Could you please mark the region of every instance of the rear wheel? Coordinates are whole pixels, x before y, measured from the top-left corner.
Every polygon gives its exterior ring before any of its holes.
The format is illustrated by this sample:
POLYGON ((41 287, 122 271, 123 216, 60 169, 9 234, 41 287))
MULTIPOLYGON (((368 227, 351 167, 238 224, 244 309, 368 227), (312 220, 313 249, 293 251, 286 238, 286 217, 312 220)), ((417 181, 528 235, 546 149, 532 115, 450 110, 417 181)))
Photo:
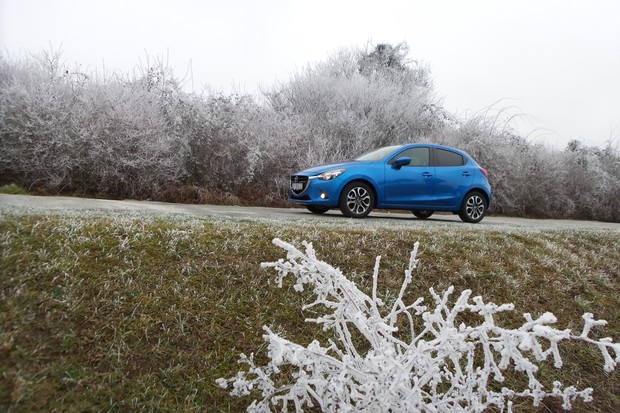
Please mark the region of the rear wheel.
POLYGON ((315 214, 322 214, 328 211, 329 209, 328 207, 312 205, 307 205, 306 208, 311 212, 315 214))
POLYGON ((339 206, 343 214, 348 217, 357 218, 362 218, 368 215, 373 208, 375 200, 373 191, 367 184, 360 182, 352 182, 345 186, 340 196, 339 202, 339 206))
POLYGON ((459 214, 460 218, 465 222, 472 223, 477 223, 481 221, 484 217, 486 213, 487 207, 487 202, 485 197, 481 193, 477 192, 472 192, 467 194, 463 200, 459 214))
POLYGON ((424 210, 413 210, 412 212, 414 216, 415 216, 420 219, 424 219, 428 218, 433 215, 434 211, 424 210))

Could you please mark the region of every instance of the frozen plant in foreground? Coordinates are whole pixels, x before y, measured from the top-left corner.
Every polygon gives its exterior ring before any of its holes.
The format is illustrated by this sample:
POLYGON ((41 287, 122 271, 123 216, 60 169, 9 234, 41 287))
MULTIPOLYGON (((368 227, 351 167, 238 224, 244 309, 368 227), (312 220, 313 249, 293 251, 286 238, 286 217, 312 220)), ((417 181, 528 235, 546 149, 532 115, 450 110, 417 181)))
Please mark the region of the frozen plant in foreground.
POLYGON ((240 362, 247 364, 249 368, 228 379, 221 378, 216 381, 223 389, 232 385, 231 395, 242 396, 257 390, 262 396, 247 408, 247 412, 270 412, 272 408, 284 411, 318 407, 325 412, 447 412, 481 412, 491 405, 510 412, 513 398, 529 398, 535 406, 545 397, 562 398, 564 409, 570 410, 573 399, 591 400, 592 389, 578 390, 555 381, 552 388, 545 388, 536 376, 539 367, 534 363, 553 357, 555 367, 560 368, 562 364, 558 343, 565 340, 580 340, 597 346, 603 355, 605 371, 611 372, 620 361, 620 345, 607 338, 596 340, 589 337, 591 327, 607 324, 602 320, 595 320, 589 312, 583 315, 584 327, 580 335, 573 335, 570 330, 557 330, 549 325, 557 321, 553 314, 546 313, 537 318, 524 313, 525 323, 517 329, 507 329, 496 325, 494 316, 499 313, 514 310, 513 304, 496 305, 484 302, 481 296, 471 297, 471 290, 466 290, 453 300, 453 286, 441 294, 429 289, 434 302, 430 307, 424 306, 422 297, 410 304, 404 303, 404 295, 417 264, 418 242, 414 246, 399 294, 389 306, 376 295, 380 256, 376 260, 371 297, 361 291, 337 269, 317 259, 311 244, 304 243, 305 252, 276 238, 273 243, 287 251, 287 259, 261 265, 276 269, 278 286, 288 274, 295 278, 294 290, 301 291, 308 285, 312 289, 316 300, 303 308, 322 307, 327 314, 307 321, 321 324, 325 330, 331 330, 336 339, 323 344, 315 340, 307 346, 301 346, 280 336, 265 326, 264 338, 268 345, 269 364, 257 367, 253 356, 241 355, 240 362), (528 384, 525 389, 512 389, 491 384, 504 382, 503 371, 510 369, 525 374, 528 384), (476 325, 466 325, 461 319, 476 320, 476 325))

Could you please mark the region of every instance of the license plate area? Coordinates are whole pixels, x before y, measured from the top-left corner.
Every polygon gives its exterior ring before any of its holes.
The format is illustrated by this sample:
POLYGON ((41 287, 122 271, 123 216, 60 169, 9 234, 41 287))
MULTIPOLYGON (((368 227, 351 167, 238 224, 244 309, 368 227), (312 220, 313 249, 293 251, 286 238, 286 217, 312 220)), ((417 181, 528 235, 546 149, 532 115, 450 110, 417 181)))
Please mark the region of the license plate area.
POLYGON ((295 191, 300 191, 303 189, 304 185, 302 182, 292 182, 291 185, 291 189, 295 191))

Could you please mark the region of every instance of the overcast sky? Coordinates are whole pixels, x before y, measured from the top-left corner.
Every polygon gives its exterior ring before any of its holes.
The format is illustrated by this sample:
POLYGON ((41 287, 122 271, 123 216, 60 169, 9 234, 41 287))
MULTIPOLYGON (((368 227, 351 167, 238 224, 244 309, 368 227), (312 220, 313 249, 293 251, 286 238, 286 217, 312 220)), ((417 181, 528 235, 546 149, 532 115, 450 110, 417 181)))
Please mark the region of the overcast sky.
POLYGON ((83 71, 103 70, 130 73, 150 56, 166 59, 181 79, 190 68, 192 75, 188 87, 199 93, 205 87, 226 93, 233 91, 256 93, 259 86, 268 87, 279 81, 285 81, 296 71, 311 63, 324 60, 340 48, 367 44, 408 42, 412 57, 430 65, 437 93, 449 111, 463 117, 491 108, 489 116, 503 110, 506 115, 524 114, 513 125, 530 140, 562 146, 574 137, 601 147, 610 137, 620 142, 620 0, 374 0, 288 0, 163 1, 149 0, 0 0, 0 48, 5 55, 17 57, 29 52, 62 49, 64 61, 72 67, 80 63, 83 71))

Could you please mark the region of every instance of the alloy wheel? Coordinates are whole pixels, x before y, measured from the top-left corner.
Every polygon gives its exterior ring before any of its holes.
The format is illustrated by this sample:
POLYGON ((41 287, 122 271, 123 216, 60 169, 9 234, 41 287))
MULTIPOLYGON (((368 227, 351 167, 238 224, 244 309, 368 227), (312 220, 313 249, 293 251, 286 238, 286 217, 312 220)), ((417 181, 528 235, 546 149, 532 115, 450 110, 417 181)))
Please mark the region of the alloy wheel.
POLYGON ((466 196, 463 202, 459 215, 462 220, 466 222, 472 223, 476 223, 482 220, 485 215, 487 207, 487 203, 483 195, 477 192, 472 192, 466 196))
POLYGON ((371 211, 374 205, 374 193, 367 184, 359 182, 353 182, 346 186, 343 191, 341 196, 339 205, 342 212, 346 217, 362 218, 368 215, 371 211))

